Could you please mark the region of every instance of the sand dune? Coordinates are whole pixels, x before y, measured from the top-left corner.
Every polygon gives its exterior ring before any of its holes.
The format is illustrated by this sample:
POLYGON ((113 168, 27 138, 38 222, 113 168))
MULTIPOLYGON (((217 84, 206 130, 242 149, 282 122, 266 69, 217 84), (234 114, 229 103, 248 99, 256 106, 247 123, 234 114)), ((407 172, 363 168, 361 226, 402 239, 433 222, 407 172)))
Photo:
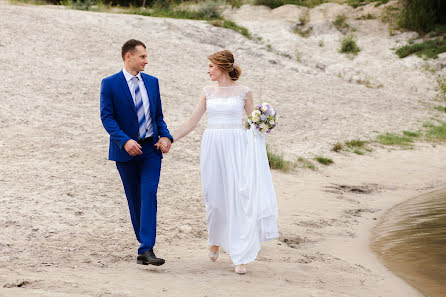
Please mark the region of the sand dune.
MULTIPOLYGON (((275 296, 421 296, 418 292, 388 271, 370 251, 368 244, 369 230, 384 211, 393 205, 414 195, 444 186, 446 174, 445 147, 419 143, 415 150, 393 151, 378 148, 365 156, 329 153, 329 149, 334 142, 360 137, 374 137, 374 133, 418 128, 431 116, 441 117, 431 107, 430 98, 410 89, 403 92, 389 84, 377 90, 345 80, 269 51, 265 45, 247 39, 232 31, 210 26, 204 22, 76 11, 55 7, 16 5, 0 2, 0 69, 3 73, 0 89, 2 95, 0 153, 0 230, 0 296, 270 296, 273 291, 275 296), (267 141, 290 159, 321 153, 334 158, 336 165, 315 172, 299 169, 288 174, 273 172, 280 210, 280 239, 264 245, 258 260, 250 266, 250 273, 243 277, 235 275, 226 254, 216 263, 210 263, 206 253, 207 233, 199 177, 199 146, 206 119, 202 120, 196 131, 175 145, 164 159, 159 194, 159 205, 157 253, 166 258, 167 264, 159 268, 144 267, 134 264, 137 244, 132 231, 126 202, 118 174, 113 163, 107 160, 108 137, 99 119, 99 90, 101 78, 121 70, 120 47, 129 38, 141 39, 148 46, 149 60, 147 72, 159 78, 166 121, 171 129, 178 127, 192 111, 203 86, 209 83, 206 73, 207 55, 223 48, 231 49, 244 72, 240 83, 250 86, 257 101, 269 101, 281 114, 280 125, 267 141), (359 186, 368 189, 368 195, 349 192, 339 185, 359 186)), ((419 83, 424 86, 424 76, 419 83)))

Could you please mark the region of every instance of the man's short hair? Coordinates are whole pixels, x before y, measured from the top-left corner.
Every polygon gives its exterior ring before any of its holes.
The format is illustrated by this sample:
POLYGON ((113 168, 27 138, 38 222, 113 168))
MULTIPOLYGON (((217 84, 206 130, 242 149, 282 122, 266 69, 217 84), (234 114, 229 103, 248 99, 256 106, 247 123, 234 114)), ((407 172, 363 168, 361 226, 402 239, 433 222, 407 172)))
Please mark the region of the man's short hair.
POLYGON ((136 47, 140 45, 146 48, 145 44, 139 40, 131 39, 124 43, 124 44, 122 47, 121 53, 123 61, 125 59, 125 55, 128 51, 129 52, 133 53, 136 47))

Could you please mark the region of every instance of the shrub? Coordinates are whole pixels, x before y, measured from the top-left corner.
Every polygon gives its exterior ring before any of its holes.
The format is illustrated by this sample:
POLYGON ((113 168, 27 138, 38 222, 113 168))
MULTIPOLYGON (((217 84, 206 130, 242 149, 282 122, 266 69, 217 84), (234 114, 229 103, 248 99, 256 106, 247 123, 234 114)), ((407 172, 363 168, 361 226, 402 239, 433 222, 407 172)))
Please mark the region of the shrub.
POLYGON ((343 149, 343 145, 339 142, 338 142, 334 144, 331 150, 335 152, 339 152, 343 149))
POLYGON ((226 0, 225 2, 231 5, 231 7, 235 7, 239 8, 241 7, 243 3, 242 0, 226 0))
POLYGON ((208 0, 200 4, 200 8, 198 9, 198 13, 201 14, 203 19, 208 19, 206 20, 213 19, 217 19, 221 18, 220 13, 221 15, 221 11, 219 7, 219 2, 217 2, 208 0))
POLYGON ((340 53, 352 53, 356 55, 360 50, 355 41, 353 35, 350 35, 343 39, 343 40, 341 44, 341 48, 339 50, 340 53))
POLYGON ((398 23, 399 26, 422 33, 426 33, 431 31, 434 27, 436 19, 435 4, 436 0, 403 0, 404 5, 399 18, 398 23))
POLYGON ((256 5, 264 5, 274 9, 275 8, 279 7, 286 4, 293 4, 302 6, 313 7, 323 3, 327 1, 325 0, 255 0, 254 3, 256 5))
POLYGON ((95 1, 91 0, 77 0, 71 2, 71 5, 73 9, 82 10, 90 10, 91 6, 95 5, 95 1))
POLYGON ((340 30, 343 28, 347 28, 350 26, 346 23, 347 17, 344 15, 338 15, 333 23, 339 31, 340 30))

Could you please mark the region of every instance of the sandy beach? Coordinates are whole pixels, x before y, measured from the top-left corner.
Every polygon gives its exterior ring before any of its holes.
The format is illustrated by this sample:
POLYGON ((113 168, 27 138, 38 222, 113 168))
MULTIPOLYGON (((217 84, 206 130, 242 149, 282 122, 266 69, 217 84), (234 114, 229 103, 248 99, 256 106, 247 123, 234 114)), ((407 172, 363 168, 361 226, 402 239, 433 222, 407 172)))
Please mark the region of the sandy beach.
MULTIPOLYGON (((0 296, 254 296, 375 297, 422 296, 419 292, 386 269, 369 247, 371 230, 383 213, 394 205, 419 194, 446 187, 446 148, 444 144, 418 143, 411 149, 389 149, 375 144, 372 152, 361 156, 348 152, 334 153, 329 150, 335 142, 357 138, 370 139, 380 133, 419 129, 433 117, 445 120, 446 115, 433 109, 434 76, 421 71, 415 56, 401 62, 396 55, 387 55, 374 61, 373 65, 391 65, 414 70, 404 72, 410 82, 419 82, 419 87, 405 88, 391 81, 396 72, 388 71, 382 88, 371 88, 339 76, 334 72, 317 70, 311 59, 301 62, 273 53, 263 44, 249 40, 236 32, 211 26, 205 22, 79 11, 49 6, 14 5, 3 1, 0 5, 0 70, 3 74, 1 83, 0 139, 0 296), (137 243, 131 225, 126 200, 115 164, 107 160, 108 138, 99 118, 99 91, 101 79, 121 70, 120 47, 129 38, 141 39, 148 47, 149 61, 146 72, 159 78, 165 119, 170 129, 174 130, 188 117, 198 100, 202 87, 210 83, 206 74, 207 55, 223 48, 232 50, 243 72, 240 83, 251 87, 256 102, 269 101, 281 112, 280 125, 266 141, 288 159, 319 154, 332 158, 335 163, 330 166, 319 165, 317 171, 298 168, 288 173, 272 171, 279 207, 279 239, 264 244, 257 260, 249 266, 249 273, 243 276, 235 275, 228 255, 223 254, 215 264, 207 258, 207 235, 199 167, 199 151, 201 136, 206 126, 206 118, 202 119, 197 129, 184 139, 173 145, 171 152, 164 157, 158 197, 158 234, 155 252, 167 261, 162 267, 146 267, 136 264, 137 243)), ((345 73, 358 61, 346 59, 343 63, 345 73)), ((359 60, 369 60, 375 53, 366 51, 358 56, 359 60)), ((328 69, 337 68, 329 63, 332 53, 325 57, 328 69)), ((405 40, 410 37, 403 32, 398 38, 405 40)))

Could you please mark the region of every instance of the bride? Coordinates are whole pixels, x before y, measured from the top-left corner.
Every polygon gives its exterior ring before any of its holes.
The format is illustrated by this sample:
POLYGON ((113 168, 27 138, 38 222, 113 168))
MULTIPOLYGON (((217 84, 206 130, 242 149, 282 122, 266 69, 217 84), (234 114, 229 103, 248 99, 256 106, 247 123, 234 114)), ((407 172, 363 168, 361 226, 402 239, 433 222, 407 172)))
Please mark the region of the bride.
POLYGON ((223 50, 209 56, 208 75, 217 84, 204 87, 198 104, 189 119, 172 135, 175 143, 195 129, 204 113, 208 111, 208 126, 204 133, 202 138, 200 160, 202 188, 206 207, 209 249, 208 253, 211 261, 216 261, 221 247, 228 252, 235 267, 235 272, 239 274, 246 274, 246 264, 256 259, 262 240, 269 240, 278 236, 275 220, 277 216, 276 199, 269 168, 265 159, 267 169, 261 172, 260 180, 268 179, 266 183, 270 188, 261 191, 267 194, 272 202, 268 216, 272 219, 262 221, 256 200, 260 193, 248 188, 253 184, 249 181, 258 177, 258 173, 251 174, 246 166, 246 159, 251 153, 247 148, 248 136, 242 125, 243 110, 249 116, 254 109, 253 97, 249 88, 236 83, 242 72, 240 67, 234 63, 233 54, 228 50, 223 50), (265 224, 269 225, 268 239, 262 234, 265 224), (247 175, 256 176, 248 179, 247 175))

